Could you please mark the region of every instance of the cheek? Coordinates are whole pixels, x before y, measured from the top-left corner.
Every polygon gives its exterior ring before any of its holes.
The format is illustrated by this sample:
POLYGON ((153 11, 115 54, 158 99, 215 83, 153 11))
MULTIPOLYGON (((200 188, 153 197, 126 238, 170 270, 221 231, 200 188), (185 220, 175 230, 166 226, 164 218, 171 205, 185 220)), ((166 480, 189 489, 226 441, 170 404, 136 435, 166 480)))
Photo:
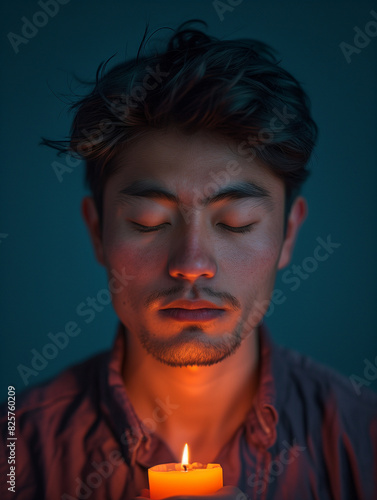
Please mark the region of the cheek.
POLYGON ((156 270, 156 265, 152 261, 151 256, 146 253, 140 251, 140 247, 133 245, 118 242, 114 242, 110 245, 106 246, 106 250, 105 254, 108 277, 117 276, 117 285, 119 292, 112 294, 112 298, 113 306, 119 318, 123 319, 123 321, 131 321, 131 317, 133 313, 139 311, 146 293, 153 289, 153 274, 156 270), (123 285, 126 277, 127 285, 123 285))
POLYGON ((277 255, 273 252, 266 251, 262 254, 251 252, 248 258, 242 259, 241 267, 238 271, 239 280, 241 289, 251 292, 255 296, 268 296, 272 290, 275 280, 277 265, 277 255))
POLYGON ((247 317, 251 314, 254 319, 251 323, 257 325, 262 318, 269 305, 272 291, 274 287, 278 261, 279 260, 280 248, 274 239, 268 240, 263 240, 258 237, 258 243, 244 247, 242 251, 238 251, 236 258, 231 260, 231 267, 227 267, 227 275, 232 282, 234 293, 243 304, 244 310, 243 314, 247 317))
POLYGON ((117 244, 105 247, 105 254, 106 266, 109 274, 115 270, 118 274, 125 274, 133 276, 131 287, 134 287, 137 281, 138 277, 138 256, 140 260, 141 256, 137 253, 136 249, 130 248, 124 245, 117 244))
POLYGON ((242 317, 248 326, 256 327, 263 318, 269 308, 271 296, 274 288, 276 274, 279 255, 279 248, 272 243, 264 245, 260 241, 259 244, 253 246, 239 256, 237 265, 233 268, 233 275, 236 282, 236 294, 242 303, 243 307, 242 317))
POLYGON ((138 282, 143 281, 146 279, 151 279, 152 274, 155 274, 157 270, 162 264, 162 256, 158 250, 158 248, 142 248, 138 245, 124 242, 118 242, 105 247, 105 253, 106 265, 109 270, 113 268, 120 270, 123 269, 127 272, 136 276, 138 282))
POLYGON ((281 248, 281 241, 274 234, 268 235, 263 235, 256 233, 248 238, 242 239, 240 245, 230 245, 222 255, 221 260, 224 264, 228 275, 233 275, 238 277, 241 283, 250 284, 249 278, 252 278, 254 282, 266 281, 270 275, 275 276, 281 248))

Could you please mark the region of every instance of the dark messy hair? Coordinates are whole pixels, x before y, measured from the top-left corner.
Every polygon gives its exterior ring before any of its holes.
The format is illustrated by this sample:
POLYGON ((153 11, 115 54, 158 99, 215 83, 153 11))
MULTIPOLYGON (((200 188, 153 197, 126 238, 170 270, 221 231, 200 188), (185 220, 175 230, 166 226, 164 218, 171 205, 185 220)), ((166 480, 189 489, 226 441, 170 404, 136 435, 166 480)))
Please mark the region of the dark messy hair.
POLYGON ((154 50, 152 54, 146 54, 147 29, 136 58, 119 64, 108 70, 109 60, 99 66, 93 90, 85 97, 74 103, 71 108, 75 113, 69 141, 55 141, 43 138, 42 143, 65 153, 75 154, 86 161, 86 180, 92 193, 101 219, 104 187, 115 168, 114 158, 125 144, 151 130, 173 126, 189 133, 201 130, 211 131, 236 141, 239 154, 247 159, 259 158, 285 183, 287 211, 308 175, 307 165, 317 137, 317 127, 310 114, 308 98, 298 81, 292 75, 282 68, 271 47, 262 42, 250 39, 220 40, 192 27, 192 21, 180 26, 170 37, 164 50, 154 50))

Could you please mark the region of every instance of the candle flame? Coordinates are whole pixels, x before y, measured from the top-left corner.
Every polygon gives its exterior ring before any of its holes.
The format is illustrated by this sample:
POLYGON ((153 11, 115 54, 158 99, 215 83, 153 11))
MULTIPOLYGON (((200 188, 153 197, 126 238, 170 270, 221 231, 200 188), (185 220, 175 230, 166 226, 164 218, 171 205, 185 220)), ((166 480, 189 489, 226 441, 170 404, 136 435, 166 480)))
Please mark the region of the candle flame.
POLYGON ((181 461, 182 466, 190 464, 189 463, 188 448, 188 444, 186 443, 184 447, 183 453, 182 456, 182 463, 181 461))

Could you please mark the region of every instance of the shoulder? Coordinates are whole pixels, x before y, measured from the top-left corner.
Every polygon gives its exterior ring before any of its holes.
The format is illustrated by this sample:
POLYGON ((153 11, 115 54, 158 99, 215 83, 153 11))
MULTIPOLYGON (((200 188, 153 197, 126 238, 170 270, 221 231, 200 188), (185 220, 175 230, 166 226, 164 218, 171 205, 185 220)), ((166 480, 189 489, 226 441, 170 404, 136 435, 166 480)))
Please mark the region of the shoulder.
MULTIPOLYGON (((327 411, 333 410, 341 414, 353 416, 357 414, 359 420, 361 412, 366 417, 377 417, 377 393, 367 388, 367 383, 360 383, 361 378, 353 374, 347 377, 339 373, 335 370, 318 362, 307 356, 290 349, 279 346, 274 346, 275 368, 279 372, 283 366, 286 373, 286 381, 284 390, 287 400, 292 398, 314 409, 325 410, 324 405, 327 411)), ((377 377, 377 367, 374 367, 376 379, 377 377)))
MULTIPOLYGON (((40 428, 44 433, 52 429, 53 424, 64 418, 69 412, 76 403, 76 410, 73 414, 78 415, 86 406, 94 404, 95 398, 95 392, 99 390, 99 382, 100 374, 106 365, 109 353, 103 352, 69 368, 50 380, 16 395, 16 421, 20 432, 33 428, 40 428)), ((6 406, 4 402, 0 409, 0 428, 7 424, 6 406)))
MULTIPOLYGON (((53 498, 57 490, 65 492, 68 484, 74 485, 82 472, 90 468, 90 457, 96 457, 97 463, 104 448, 103 443, 116 447, 111 438, 111 430, 106 424, 106 419, 103 413, 104 400, 109 392, 108 380, 110 352, 103 352, 66 370, 51 380, 16 396, 15 427, 17 480, 20 498, 53 498)), ((8 442, 8 416, 6 404, 1 407, 0 420, 0 438, 3 443, 8 442)), ((0 449, 0 472, 5 478, 9 468, 7 448, 3 445, 0 449)))
POLYGON ((306 356, 285 348, 275 345, 272 350, 273 360, 273 369, 276 393, 276 408, 279 414, 277 447, 286 442, 297 444, 302 451, 300 461, 303 471, 302 477, 307 476, 309 470, 316 479, 319 495, 322 499, 320 491, 349 491, 349 498, 368 499, 377 498, 376 470, 377 456, 377 394, 365 387, 353 384, 351 377, 343 376, 332 369, 306 356))

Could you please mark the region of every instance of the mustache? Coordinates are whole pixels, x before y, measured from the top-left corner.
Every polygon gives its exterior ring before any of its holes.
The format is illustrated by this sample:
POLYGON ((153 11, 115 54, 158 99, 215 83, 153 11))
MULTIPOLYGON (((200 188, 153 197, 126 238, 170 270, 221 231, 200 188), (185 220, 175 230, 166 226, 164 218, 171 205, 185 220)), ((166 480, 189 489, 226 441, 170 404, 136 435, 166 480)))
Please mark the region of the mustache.
MULTIPOLYGON (((227 305, 234 310, 237 311, 241 309, 241 304, 237 298, 227 292, 223 292, 215 291, 208 287, 202 287, 199 289, 196 287, 192 287, 192 299, 188 300, 207 299, 210 297, 220 299, 223 305, 227 305)), ((177 286, 168 289, 154 292, 144 301, 144 306, 149 307, 162 298, 171 297, 175 300, 180 299, 188 290, 181 286, 177 286)))

